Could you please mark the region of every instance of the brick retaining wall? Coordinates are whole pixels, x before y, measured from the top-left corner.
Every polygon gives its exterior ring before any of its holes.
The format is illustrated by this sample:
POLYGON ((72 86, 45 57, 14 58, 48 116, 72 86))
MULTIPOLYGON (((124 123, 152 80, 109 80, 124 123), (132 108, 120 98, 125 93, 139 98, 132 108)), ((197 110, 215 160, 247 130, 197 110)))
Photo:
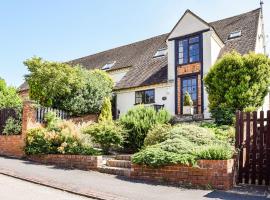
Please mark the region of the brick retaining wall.
POLYGON ((74 168, 84 170, 97 170, 98 167, 102 165, 102 156, 97 156, 77 155, 73 155, 53 154, 49 154, 47 155, 33 155, 27 156, 27 159, 31 161, 37 162, 43 164, 53 165, 64 168, 74 168))
POLYGON ((145 180, 163 182, 175 184, 180 184, 204 187, 211 187, 217 189, 227 190, 233 187, 234 183, 234 173, 235 163, 233 159, 229 160, 198 160, 198 167, 194 167, 181 165, 175 165, 162 167, 158 168, 154 168, 140 165, 132 164, 131 173, 131 178, 145 180))

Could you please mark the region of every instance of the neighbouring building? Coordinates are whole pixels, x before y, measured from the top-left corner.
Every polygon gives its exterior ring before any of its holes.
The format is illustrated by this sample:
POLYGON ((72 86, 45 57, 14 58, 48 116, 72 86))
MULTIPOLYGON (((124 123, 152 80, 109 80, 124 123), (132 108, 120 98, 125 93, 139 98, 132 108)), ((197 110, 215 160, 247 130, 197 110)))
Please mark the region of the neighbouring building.
MULTIPOLYGON (((111 75, 115 82, 114 92, 116 100, 116 109, 120 115, 125 113, 136 104, 143 104, 152 105, 158 107, 163 106, 174 115, 181 115, 183 110, 183 96, 187 90, 191 96, 194 103, 194 110, 196 115, 206 118, 210 117, 208 106, 208 96, 203 83, 203 78, 209 71, 212 65, 225 53, 234 50, 242 54, 245 54, 251 51, 258 53, 264 53, 264 35, 263 26, 262 9, 260 8, 246 13, 212 22, 207 22, 189 10, 186 11, 181 18, 169 33, 164 34, 141 41, 70 61, 71 64, 80 64, 89 69, 100 69, 105 70, 111 75)), ((22 95, 27 94, 28 87, 25 82, 20 88, 22 95)), ((269 95, 268 95, 263 106, 264 111, 269 109, 269 95)))

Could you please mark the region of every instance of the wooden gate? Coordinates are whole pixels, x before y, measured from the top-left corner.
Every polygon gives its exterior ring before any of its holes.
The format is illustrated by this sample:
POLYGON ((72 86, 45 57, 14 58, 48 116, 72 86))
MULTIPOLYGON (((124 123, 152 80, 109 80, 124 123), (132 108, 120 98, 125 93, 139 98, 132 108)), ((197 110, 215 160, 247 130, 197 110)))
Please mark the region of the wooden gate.
POLYGON ((239 170, 238 177, 238 182, 241 183, 263 185, 269 185, 270 173, 270 110, 265 113, 262 111, 260 112, 247 113, 243 112, 237 112, 236 117, 236 147, 239 151, 238 158, 239 159, 238 166, 239 170))

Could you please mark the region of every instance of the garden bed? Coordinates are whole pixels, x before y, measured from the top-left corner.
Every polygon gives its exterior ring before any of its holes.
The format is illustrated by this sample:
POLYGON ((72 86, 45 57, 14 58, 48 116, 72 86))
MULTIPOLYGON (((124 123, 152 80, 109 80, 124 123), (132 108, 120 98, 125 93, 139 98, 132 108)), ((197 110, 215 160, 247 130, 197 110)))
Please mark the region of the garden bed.
POLYGON ((28 155, 27 158, 28 160, 39 163, 44 164, 50 165, 54 165, 61 168, 66 168, 70 169, 75 168, 73 169, 90 170, 97 170, 98 167, 102 165, 102 156, 97 156, 77 155, 71 155, 53 154, 47 154, 43 155, 28 155))
POLYGON ((160 167, 156 168, 143 165, 132 164, 131 173, 131 178, 149 181, 159 182, 163 182, 173 184, 186 185, 194 187, 211 188, 216 189, 227 190, 232 188, 234 184, 234 175, 235 163, 233 159, 228 160, 199 160, 196 167, 184 165, 173 165, 160 167))

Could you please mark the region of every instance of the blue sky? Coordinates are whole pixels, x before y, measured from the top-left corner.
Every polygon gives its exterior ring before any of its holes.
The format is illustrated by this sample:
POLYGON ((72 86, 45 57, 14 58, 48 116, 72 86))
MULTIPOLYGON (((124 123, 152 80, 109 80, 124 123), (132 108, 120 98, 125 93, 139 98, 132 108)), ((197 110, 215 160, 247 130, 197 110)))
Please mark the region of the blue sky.
MULTIPOLYGON (((259 0, 148 0, 48 0, 44 1, 30 0, 9 0, 0 2, 0 77, 4 78, 9 85, 19 86, 23 81, 23 76, 28 72, 22 62, 27 59, 35 55, 49 60, 60 61, 66 61, 88 55, 115 47, 144 39, 161 34, 169 32, 180 18, 186 9, 190 9, 208 22, 235 15, 255 9, 259 6, 259 0)), ((270 35, 270 2, 265 0, 264 8, 266 33, 270 35)))

